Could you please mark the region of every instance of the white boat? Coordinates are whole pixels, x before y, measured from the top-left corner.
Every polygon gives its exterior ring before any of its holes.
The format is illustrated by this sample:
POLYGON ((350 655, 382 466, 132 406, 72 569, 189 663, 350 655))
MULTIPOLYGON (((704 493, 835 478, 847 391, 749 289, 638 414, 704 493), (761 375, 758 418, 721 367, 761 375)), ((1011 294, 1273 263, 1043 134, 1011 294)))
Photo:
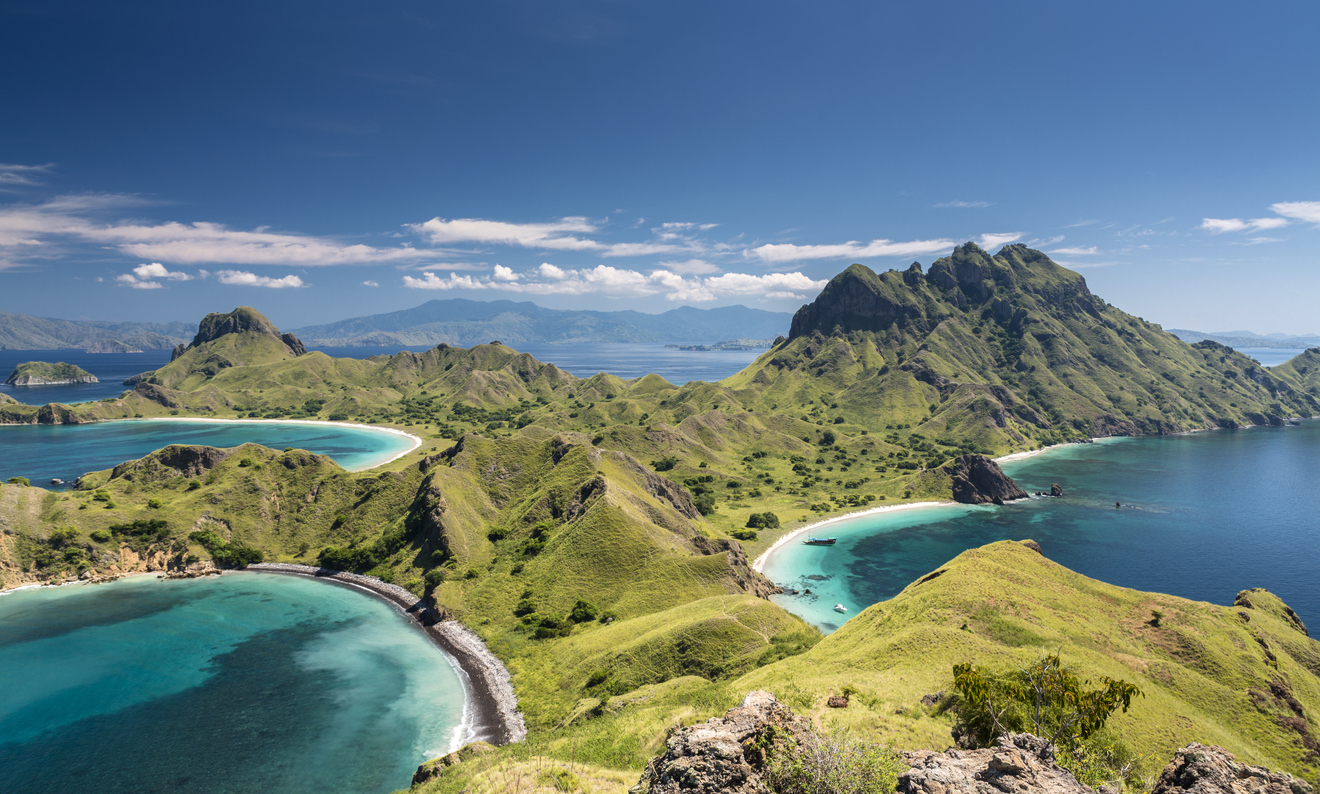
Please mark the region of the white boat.
POLYGON ((842 613, 846 613, 847 609, 843 604, 837 604, 832 608, 836 611, 842 613))

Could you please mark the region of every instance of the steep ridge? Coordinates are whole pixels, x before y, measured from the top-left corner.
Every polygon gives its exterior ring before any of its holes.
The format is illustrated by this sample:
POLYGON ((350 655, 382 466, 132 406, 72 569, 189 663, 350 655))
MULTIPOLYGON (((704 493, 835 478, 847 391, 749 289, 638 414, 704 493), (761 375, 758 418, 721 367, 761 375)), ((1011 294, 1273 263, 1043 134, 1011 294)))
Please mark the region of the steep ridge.
POLYGON ((796 313, 789 335, 747 369, 723 382, 757 405, 799 403, 827 395, 847 420, 873 428, 899 422, 933 436, 969 440, 993 450, 1023 449, 1088 436, 1163 434, 1197 429, 1281 423, 1286 417, 1320 415, 1319 393, 1287 368, 1264 369, 1247 357, 1211 340, 1189 345, 1151 323, 1121 312, 1090 292, 1083 277, 1052 262, 1045 254, 1019 245, 1007 246, 994 258, 970 242, 923 272, 920 265, 879 274, 855 264, 831 280, 815 301, 796 313))

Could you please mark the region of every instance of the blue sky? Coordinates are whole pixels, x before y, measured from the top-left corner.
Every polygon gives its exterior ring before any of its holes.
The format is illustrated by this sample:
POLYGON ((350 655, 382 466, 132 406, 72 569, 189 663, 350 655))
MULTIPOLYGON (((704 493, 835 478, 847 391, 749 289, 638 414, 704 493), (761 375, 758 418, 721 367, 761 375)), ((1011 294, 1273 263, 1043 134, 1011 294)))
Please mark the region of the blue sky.
POLYGON ((892 3, 668 2, 94 3, 6 0, 0 8, 0 71, 0 310, 68 318, 186 320, 249 303, 286 327, 414 306, 430 298, 519 299, 555 307, 645 310, 735 303, 792 312, 851 261, 880 269, 932 262, 959 241, 1026 242, 1084 274, 1095 292, 1121 308, 1170 327, 1320 334, 1320 159, 1317 155, 1320 4, 1312 3, 892 3))

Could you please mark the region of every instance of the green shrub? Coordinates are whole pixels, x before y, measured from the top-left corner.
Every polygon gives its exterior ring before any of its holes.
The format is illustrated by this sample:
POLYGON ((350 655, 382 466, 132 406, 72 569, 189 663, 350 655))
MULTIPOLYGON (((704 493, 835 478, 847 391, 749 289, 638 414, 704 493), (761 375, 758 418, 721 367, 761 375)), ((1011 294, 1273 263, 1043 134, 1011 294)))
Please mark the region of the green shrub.
POLYGON ((568 620, 574 623, 590 622, 596 619, 598 615, 598 611, 596 607, 588 602, 578 599, 574 605, 569 615, 568 620))
POLYGON ((444 582, 446 574, 444 570, 439 568, 435 568, 426 572, 424 579, 425 587, 427 591, 434 591, 438 586, 444 582))
POLYGON ((780 526, 780 521, 776 514, 772 512, 765 512, 763 513, 754 513, 750 515, 745 525, 747 528, 760 529, 778 529, 780 526))
POLYGON ((88 534, 92 540, 98 543, 105 543, 111 540, 111 533, 105 530, 94 530, 88 534))
POLYGON ((710 515, 716 512, 715 496, 710 493, 702 493, 693 497, 693 504, 700 514, 704 516, 710 515))
POLYGON ((651 461, 652 467, 658 472, 673 470, 679 461, 676 457, 671 456, 667 456, 659 460, 651 461))
POLYGON ((7 483, 26 487, 30 487, 30 482, 28 478, 16 476, 8 479, 7 483))
POLYGON ((239 460, 238 467, 251 467, 253 464, 253 460, 245 457, 239 460))
POLYGON ((737 540, 746 541, 754 541, 758 539, 758 534, 756 531, 747 529, 733 529, 729 534, 737 540))
POLYGON ((188 484, 186 490, 190 491, 194 491, 199 489, 202 487, 201 483, 197 480, 191 480, 188 484))
POLYGON ((147 501, 147 507, 153 509, 160 509, 163 505, 160 499, 152 498, 147 501))
POLYGON ((897 753, 880 745, 852 738, 847 732, 823 732, 812 726, 791 733, 773 729, 760 741, 766 754, 765 778, 771 789, 778 794, 880 794, 895 791, 899 774, 908 768, 897 753))

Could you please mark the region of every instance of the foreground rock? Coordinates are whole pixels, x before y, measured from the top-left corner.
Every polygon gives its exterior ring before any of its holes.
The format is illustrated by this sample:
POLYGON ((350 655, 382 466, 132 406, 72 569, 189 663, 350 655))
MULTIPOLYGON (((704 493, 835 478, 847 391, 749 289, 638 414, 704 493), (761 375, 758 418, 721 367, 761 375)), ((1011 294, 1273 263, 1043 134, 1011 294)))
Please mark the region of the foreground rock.
POLYGON ((748 694, 740 705, 728 711, 725 716, 677 730, 667 740, 665 753, 651 761, 638 784, 631 791, 635 794, 675 794, 680 791, 698 794, 725 792, 733 794, 768 794, 769 790, 762 778, 765 756, 757 747, 758 740, 774 729, 792 729, 799 720, 768 691, 755 691, 748 694))
POLYGON ((1277 794, 1312 794, 1313 789, 1311 785, 1286 773, 1276 773, 1260 767, 1250 766, 1237 762, 1234 756, 1222 747, 1192 743, 1178 751, 1163 771, 1151 794, 1277 794))
POLYGON ((944 753, 921 751, 902 753, 904 761, 912 768, 899 776, 897 791, 901 794, 951 794, 963 792, 981 794, 1002 794, 1009 792, 1048 794, 1090 794, 1093 790, 1077 781, 1071 773, 1057 766, 1045 740, 1029 734, 1012 734, 999 739, 996 747, 982 750, 950 750, 944 753))
POLYGON ((1028 494, 1003 472, 996 462, 983 455, 969 454, 960 457, 940 468, 940 472, 951 477, 952 494, 955 501, 966 504, 1003 504, 1008 501, 1027 498, 1028 494))

